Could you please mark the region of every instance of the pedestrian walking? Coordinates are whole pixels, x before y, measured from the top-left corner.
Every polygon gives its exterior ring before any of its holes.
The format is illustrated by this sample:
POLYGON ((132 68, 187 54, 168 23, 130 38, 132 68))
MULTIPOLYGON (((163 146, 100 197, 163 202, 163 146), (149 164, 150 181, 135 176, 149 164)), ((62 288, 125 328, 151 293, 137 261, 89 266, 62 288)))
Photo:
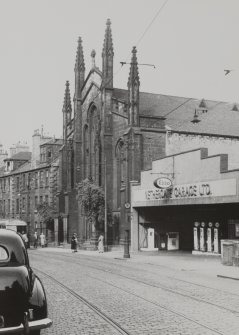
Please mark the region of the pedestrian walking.
POLYGON ((26 248, 28 248, 28 238, 26 232, 23 231, 22 233, 22 237, 26 248))
POLYGON ((73 235, 71 239, 71 248, 72 252, 77 252, 77 237, 76 233, 73 233, 73 235))
POLYGON ((37 248, 38 242, 38 235, 36 231, 35 230, 34 237, 34 248, 37 248))
POLYGON ((99 253, 103 253, 104 251, 104 238, 103 234, 100 234, 99 238, 98 239, 98 249, 99 253))
POLYGON ((45 246, 45 234, 44 236, 43 231, 40 235, 40 244, 42 248, 45 246))

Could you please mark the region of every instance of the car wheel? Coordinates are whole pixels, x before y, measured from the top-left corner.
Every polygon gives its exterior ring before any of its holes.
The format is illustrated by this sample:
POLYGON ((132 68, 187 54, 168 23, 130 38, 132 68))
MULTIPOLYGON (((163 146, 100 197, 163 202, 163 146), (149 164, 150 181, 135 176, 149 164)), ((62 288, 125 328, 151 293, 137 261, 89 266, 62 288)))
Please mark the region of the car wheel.
POLYGON ((40 335, 40 330, 38 330, 30 332, 30 335, 40 335))

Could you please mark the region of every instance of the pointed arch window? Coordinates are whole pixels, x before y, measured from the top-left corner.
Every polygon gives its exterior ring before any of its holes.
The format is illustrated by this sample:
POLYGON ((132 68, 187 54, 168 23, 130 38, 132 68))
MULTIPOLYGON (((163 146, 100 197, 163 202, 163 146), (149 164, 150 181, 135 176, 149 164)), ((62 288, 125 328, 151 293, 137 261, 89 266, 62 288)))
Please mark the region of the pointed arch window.
POLYGON ((89 121, 88 141, 89 155, 89 163, 88 161, 89 169, 89 175, 94 181, 100 185, 101 185, 101 178, 102 170, 101 163, 102 165, 101 158, 101 150, 100 129, 100 120, 99 113, 95 106, 92 106, 90 110, 89 111, 88 117, 89 121))
POLYGON ((89 177, 88 173, 89 159, 89 137, 88 132, 89 134, 88 125, 85 125, 84 130, 84 144, 83 148, 84 152, 83 158, 84 164, 84 178, 85 178, 89 177))

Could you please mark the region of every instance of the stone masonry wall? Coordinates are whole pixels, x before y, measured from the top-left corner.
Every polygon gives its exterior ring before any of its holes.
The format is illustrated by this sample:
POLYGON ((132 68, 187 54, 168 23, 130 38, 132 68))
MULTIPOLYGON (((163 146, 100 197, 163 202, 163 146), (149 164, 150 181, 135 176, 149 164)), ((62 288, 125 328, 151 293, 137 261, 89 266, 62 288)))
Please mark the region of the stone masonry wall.
POLYGON ((165 134, 163 131, 162 133, 158 132, 157 133, 151 132, 143 132, 143 170, 147 170, 152 168, 152 161, 161 158, 165 156, 165 134))

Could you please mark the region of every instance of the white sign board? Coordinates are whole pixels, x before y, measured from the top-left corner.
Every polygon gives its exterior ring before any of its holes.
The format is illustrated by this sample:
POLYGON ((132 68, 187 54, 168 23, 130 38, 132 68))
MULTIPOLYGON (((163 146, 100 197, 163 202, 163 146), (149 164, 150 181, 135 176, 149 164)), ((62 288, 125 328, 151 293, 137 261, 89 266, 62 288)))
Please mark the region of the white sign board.
POLYGON ((231 196, 236 195, 236 179, 225 179, 223 180, 218 180, 202 182, 187 184, 177 185, 173 185, 172 189, 169 190, 165 189, 156 188, 140 190, 135 190, 133 194, 133 198, 134 202, 140 201, 151 200, 163 200, 167 198, 172 199, 204 198, 208 197, 231 196))

